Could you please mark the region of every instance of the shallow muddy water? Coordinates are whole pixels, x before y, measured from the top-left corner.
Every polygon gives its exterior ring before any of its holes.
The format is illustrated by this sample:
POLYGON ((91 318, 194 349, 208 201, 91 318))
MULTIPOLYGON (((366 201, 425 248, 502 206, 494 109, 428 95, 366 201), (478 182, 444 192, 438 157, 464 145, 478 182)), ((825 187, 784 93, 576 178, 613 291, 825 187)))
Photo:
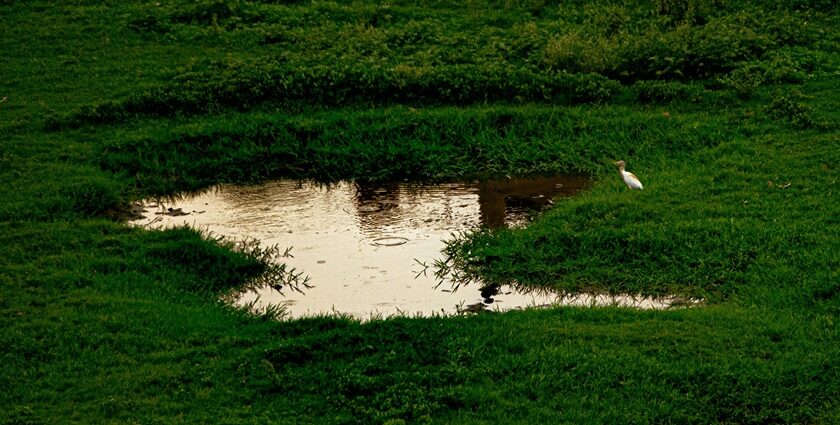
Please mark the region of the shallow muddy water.
POLYGON ((420 187, 408 184, 372 185, 344 182, 328 186, 287 180, 275 181, 257 186, 220 185, 202 194, 172 202, 146 203, 145 217, 133 223, 158 227, 186 224, 232 238, 256 238, 263 244, 290 247, 293 257, 283 261, 310 277, 312 288, 300 293, 287 290, 281 293, 269 288, 245 294, 236 302, 243 305, 251 303, 258 309, 270 304, 283 304, 291 318, 335 312, 363 318, 398 314, 415 315, 451 314, 466 309, 488 308, 498 310, 555 304, 615 304, 653 308, 667 306, 663 302, 625 297, 581 296, 560 299, 556 294, 523 293, 504 286, 491 300, 482 297, 478 286, 466 286, 454 291, 442 285, 438 288, 430 267, 424 275, 421 263, 432 264, 452 233, 482 226, 492 227, 516 225, 526 222, 531 212, 546 207, 554 197, 574 195, 589 183, 582 176, 473 183, 454 183, 420 187))

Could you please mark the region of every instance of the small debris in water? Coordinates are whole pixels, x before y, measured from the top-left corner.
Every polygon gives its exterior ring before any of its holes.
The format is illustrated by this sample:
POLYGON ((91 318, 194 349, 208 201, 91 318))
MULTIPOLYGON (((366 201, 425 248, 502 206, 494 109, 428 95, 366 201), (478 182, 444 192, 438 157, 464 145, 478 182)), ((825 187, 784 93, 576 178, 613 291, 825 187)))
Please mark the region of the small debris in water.
POLYGON ((479 303, 470 304, 463 308, 456 306, 457 313, 460 314, 481 313, 482 312, 491 312, 484 303, 479 302, 479 303))
POLYGON ((173 208, 169 207, 166 211, 161 212, 157 212, 154 214, 158 215, 175 216, 173 217, 184 216, 191 214, 189 212, 185 212, 180 208, 173 208))
POLYGON ((143 214, 149 212, 142 203, 135 203, 131 205, 131 206, 128 212, 130 218, 135 220, 144 218, 143 214))

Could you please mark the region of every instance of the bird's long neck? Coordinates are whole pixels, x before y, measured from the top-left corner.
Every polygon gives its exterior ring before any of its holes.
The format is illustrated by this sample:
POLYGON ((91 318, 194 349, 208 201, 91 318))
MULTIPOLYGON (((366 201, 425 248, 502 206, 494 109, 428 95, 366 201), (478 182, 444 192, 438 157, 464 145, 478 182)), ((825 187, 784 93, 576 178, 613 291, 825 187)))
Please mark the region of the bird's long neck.
POLYGON ((620 165, 619 163, 619 167, 620 173, 624 173, 625 169, 625 164, 621 163, 620 165))

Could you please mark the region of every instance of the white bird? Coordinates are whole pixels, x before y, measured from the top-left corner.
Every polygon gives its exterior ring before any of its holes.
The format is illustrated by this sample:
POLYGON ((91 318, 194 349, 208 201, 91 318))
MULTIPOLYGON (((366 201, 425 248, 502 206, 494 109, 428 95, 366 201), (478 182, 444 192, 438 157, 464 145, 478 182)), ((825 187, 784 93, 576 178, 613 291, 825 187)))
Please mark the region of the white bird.
POLYGON ((625 170, 625 162, 621 160, 614 162, 614 164, 619 167, 619 171, 621 175, 624 182, 628 185, 629 189, 643 189, 643 186, 637 176, 632 173, 625 170))

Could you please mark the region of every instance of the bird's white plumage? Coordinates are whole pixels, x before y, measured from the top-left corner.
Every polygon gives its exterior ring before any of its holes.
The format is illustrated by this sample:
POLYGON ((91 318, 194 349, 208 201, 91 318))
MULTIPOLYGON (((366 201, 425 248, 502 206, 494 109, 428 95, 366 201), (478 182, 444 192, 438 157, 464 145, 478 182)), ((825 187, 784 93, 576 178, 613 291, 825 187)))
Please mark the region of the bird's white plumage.
POLYGON ((632 189, 643 189, 643 185, 636 176, 632 173, 626 171, 622 171, 622 176, 625 183, 632 189))
POLYGON ((630 189, 643 189, 643 186, 637 176, 632 173, 625 170, 625 162, 622 160, 613 163, 619 167, 619 171, 622 177, 623 181, 627 184, 630 189))

